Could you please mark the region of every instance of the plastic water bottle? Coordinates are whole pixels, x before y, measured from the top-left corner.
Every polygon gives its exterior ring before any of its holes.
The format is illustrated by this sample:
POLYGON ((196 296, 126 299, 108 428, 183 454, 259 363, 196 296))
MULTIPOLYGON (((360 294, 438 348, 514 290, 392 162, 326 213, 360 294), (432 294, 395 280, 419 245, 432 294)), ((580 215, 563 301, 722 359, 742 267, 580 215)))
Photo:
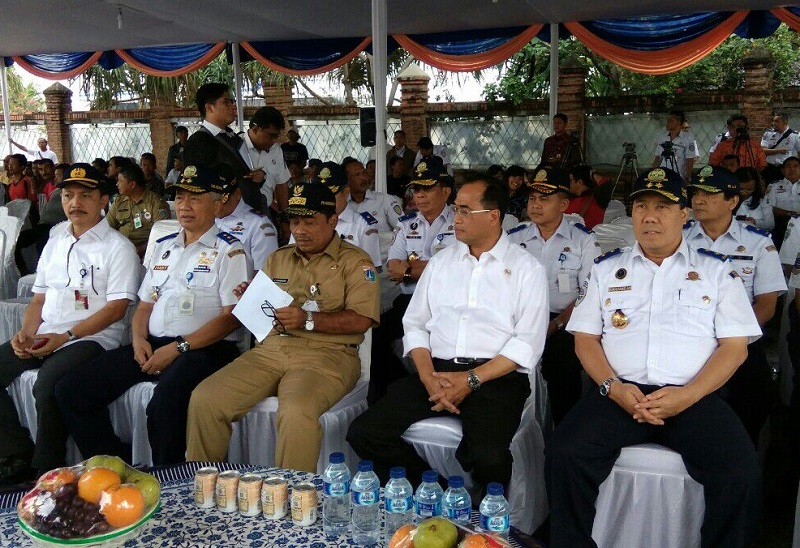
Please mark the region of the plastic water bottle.
POLYGON ((406 478, 406 472, 404 467, 395 467, 390 469, 390 479, 387 483, 384 490, 385 508, 386 539, 390 539, 397 529, 406 524, 412 523, 413 519, 413 489, 411 484, 406 478))
POLYGON ((441 515, 442 513, 442 507, 443 491, 437 480, 439 474, 431 469, 423 473, 422 482, 417 489, 415 495, 415 518, 420 522, 428 518, 441 515))
POLYGON ((452 476, 448 478, 448 488, 444 493, 442 505, 444 516, 458 523, 468 524, 470 520, 471 504, 471 498, 464 486, 464 481, 462 476, 452 476))
POLYGON ((351 520, 353 539, 356 544, 363 546, 377 545, 381 539, 381 529, 379 505, 380 487, 379 480, 373 469, 373 461, 363 460, 358 464, 358 471, 353 478, 351 489, 353 506, 351 520))
POLYGON ((508 539, 510 507, 508 502, 504 496, 504 487, 499 483, 488 483, 487 490, 487 494, 482 501, 480 505, 480 527, 483 531, 496 534, 505 539, 508 539))
POLYGON ((337 536, 347 533, 350 520, 350 486, 351 474, 345 462, 344 454, 340 452, 334 452, 329 455, 329 463, 323 474, 323 508, 322 512, 323 522, 323 531, 326 535, 337 536))

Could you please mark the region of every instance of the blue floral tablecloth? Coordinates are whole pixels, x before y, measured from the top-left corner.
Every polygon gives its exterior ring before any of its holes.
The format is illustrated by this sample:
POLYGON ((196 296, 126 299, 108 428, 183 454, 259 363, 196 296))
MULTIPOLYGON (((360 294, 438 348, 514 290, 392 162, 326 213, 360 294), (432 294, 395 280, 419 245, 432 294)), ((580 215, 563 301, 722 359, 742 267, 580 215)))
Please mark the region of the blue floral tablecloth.
MULTIPOLYGON (((237 513, 226 514, 214 509, 202 509, 195 506, 193 494, 193 476, 197 469, 211 463, 189 463, 172 468, 153 472, 162 483, 161 508, 142 529, 139 537, 126 541, 124 547, 277 547, 318 548, 356 546, 350 537, 328 537, 323 534, 321 516, 321 502, 322 480, 320 475, 272 468, 213 463, 221 470, 234 469, 244 472, 254 472, 265 477, 269 475, 283 475, 291 485, 303 481, 312 481, 317 487, 320 495, 319 520, 311 526, 303 527, 293 525, 290 516, 278 521, 266 520, 263 516, 245 517, 237 513)), ((23 493, 14 493, 0 496, 0 545, 4 548, 28 547, 32 545, 30 540, 22 533, 17 524, 16 505, 23 493)), ((473 523, 477 524, 477 513, 473 512, 473 523)), ((514 546, 520 545, 512 540, 514 546)))

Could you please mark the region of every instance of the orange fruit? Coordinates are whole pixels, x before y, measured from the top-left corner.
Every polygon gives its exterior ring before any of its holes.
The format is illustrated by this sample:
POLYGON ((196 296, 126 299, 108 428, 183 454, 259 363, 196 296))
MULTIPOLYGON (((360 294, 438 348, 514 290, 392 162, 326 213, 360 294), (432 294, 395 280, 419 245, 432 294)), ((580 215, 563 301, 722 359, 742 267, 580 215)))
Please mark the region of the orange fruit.
POLYGON ((476 534, 471 534, 466 537, 465 538, 460 545, 460 548, 489 548, 492 546, 489 541, 484 535, 475 533, 476 534))
POLYGON ((78 481, 78 495, 86 501, 96 504, 100 502, 101 493, 113 486, 121 484, 121 478, 116 472, 108 468, 98 467, 87 471, 82 475, 78 481))
POLYGON ((43 474, 37 481, 37 487, 45 490, 54 491, 61 486, 68 483, 72 483, 76 481, 76 477, 73 471, 68 468, 57 468, 43 474))
POLYGON ((105 518, 109 525, 115 528, 120 528, 125 527, 134 523, 142 516, 145 507, 144 498, 140 491, 133 484, 122 484, 120 485, 115 485, 107 489, 101 494, 100 501, 100 512, 105 518))
POLYGON ((415 529, 415 526, 410 524, 406 524, 397 529, 396 531, 392 536, 388 544, 388 548, 409 548, 413 547, 413 533, 415 529))

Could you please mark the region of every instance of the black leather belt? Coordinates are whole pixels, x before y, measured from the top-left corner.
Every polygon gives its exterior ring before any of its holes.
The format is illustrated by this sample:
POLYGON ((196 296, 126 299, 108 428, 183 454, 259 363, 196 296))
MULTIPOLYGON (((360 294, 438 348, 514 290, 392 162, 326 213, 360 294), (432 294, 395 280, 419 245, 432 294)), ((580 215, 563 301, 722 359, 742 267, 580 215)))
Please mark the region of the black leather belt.
POLYGON ((451 361, 458 365, 465 365, 478 366, 487 363, 491 359, 481 358, 473 358, 461 357, 457 357, 450 360, 445 361, 451 361))

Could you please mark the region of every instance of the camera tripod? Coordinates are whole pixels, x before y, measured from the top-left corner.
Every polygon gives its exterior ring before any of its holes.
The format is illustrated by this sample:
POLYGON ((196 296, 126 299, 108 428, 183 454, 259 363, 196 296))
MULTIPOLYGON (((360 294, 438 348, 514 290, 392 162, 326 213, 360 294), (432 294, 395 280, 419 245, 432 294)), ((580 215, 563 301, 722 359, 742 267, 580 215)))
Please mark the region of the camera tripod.
POLYGON ((624 199, 626 200, 632 189, 633 184, 639 176, 639 167, 635 144, 629 143, 624 143, 625 152, 622 157, 619 171, 613 186, 611 194, 612 199, 616 191, 616 188, 620 181, 623 180, 624 190, 624 199))
POLYGON ((560 164, 560 169, 568 169, 573 166, 578 165, 584 165, 584 153, 578 132, 572 132, 570 142, 565 152, 560 164), (572 161, 573 157, 577 151, 577 162, 572 161))
POLYGON ((661 144, 662 148, 661 158, 662 158, 660 165, 669 169, 679 174, 681 173, 678 164, 675 152, 673 147, 672 142, 666 142, 661 144))
POLYGON ((755 158, 750 141, 749 134, 745 132, 738 132, 734 138, 733 154, 737 156, 738 159, 743 159, 742 152, 744 155, 745 162, 739 161, 740 166, 748 165, 754 167, 756 166, 755 158))

